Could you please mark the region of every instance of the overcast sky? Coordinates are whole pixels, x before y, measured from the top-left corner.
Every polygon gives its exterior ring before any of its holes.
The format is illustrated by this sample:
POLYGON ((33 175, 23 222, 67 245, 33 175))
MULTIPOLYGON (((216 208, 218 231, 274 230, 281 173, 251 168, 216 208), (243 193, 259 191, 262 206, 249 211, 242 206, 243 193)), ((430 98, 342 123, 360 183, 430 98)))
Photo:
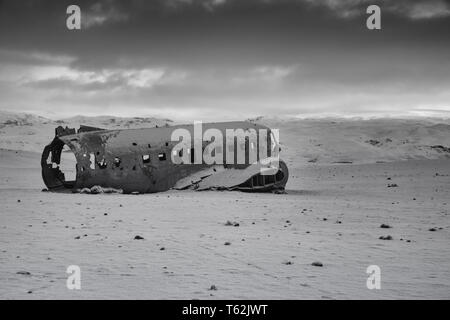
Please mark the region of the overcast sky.
POLYGON ((408 0, 376 1, 354 0, 150 0, 116 1, 32 1, 0 0, 0 110, 31 112, 54 118, 77 115, 160 116, 180 120, 219 120, 240 119, 261 115, 316 116, 320 115, 363 116, 450 115, 450 0, 408 0), (366 28, 366 7, 371 4, 380 5, 382 12, 382 30, 371 31, 366 28), (82 30, 71 31, 66 28, 66 7, 71 4, 79 4, 82 14, 82 30))

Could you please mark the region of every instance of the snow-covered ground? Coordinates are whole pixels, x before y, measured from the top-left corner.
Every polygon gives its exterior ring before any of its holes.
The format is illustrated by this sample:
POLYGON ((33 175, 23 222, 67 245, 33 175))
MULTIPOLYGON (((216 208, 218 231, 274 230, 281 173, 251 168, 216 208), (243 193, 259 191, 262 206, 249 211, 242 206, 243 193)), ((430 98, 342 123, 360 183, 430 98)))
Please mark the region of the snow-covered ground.
POLYGON ((337 299, 450 298, 450 161, 445 149, 430 147, 437 145, 450 147, 449 123, 427 120, 389 121, 279 120, 271 119, 271 126, 279 129, 285 158, 291 171, 286 194, 265 194, 207 191, 174 191, 143 195, 104 195, 58 194, 40 191, 44 187, 40 174, 40 149, 51 140, 55 124, 2 124, 0 149, 0 298, 63 299, 123 298, 128 299, 158 298, 189 299, 337 299), (68 265, 78 265, 81 269, 81 290, 68 290, 66 286, 68 265), (381 267, 381 290, 368 290, 366 269, 370 264, 381 267), (392 240, 378 239, 390 235, 392 240), (145 239, 135 241, 137 234, 145 239), (311 265, 321 261, 322 267, 311 265), (34 134, 22 135, 32 129, 34 134), (383 223, 392 228, 380 228, 383 223), (213 284, 218 290, 209 290, 213 284))

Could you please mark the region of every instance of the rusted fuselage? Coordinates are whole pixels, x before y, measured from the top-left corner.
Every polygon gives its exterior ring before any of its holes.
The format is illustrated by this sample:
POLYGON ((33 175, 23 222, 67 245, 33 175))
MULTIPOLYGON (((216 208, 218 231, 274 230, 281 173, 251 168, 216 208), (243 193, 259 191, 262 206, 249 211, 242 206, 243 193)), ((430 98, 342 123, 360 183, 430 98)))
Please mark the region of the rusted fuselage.
POLYGON ((284 189, 288 178, 288 170, 284 162, 280 160, 276 169, 270 174, 260 174, 261 147, 266 148, 269 158, 279 146, 269 128, 248 122, 204 123, 201 130, 215 129, 223 135, 223 149, 220 150, 224 160, 212 164, 198 157, 211 142, 202 140, 199 145, 195 138, 197 133, 194 125, 188 125, 135 129, 111 130, 82 126, 77 132, 73 129, 60 127, 56 128, 54 140, 43 150, 41 162, 43 180, 50 191, 78 191, 84 188, 101 187, 119 189, 124 193, 150 193, 164 191, 173 188, 198 188, 202 190, 209 189, 221 189, 251 191, 267 191, 284 189), (60 170, 61 155, 64 146, 68 146, 75 156, 76 162, 76 180, 67 181, 64 172, 60 170), (247 137, 241 141, 236 138, 233 147, 227 145, 227 130, 241 129, 245 132, 256 132, 258 139, 254 141, 247 137), (175 148, 181 140, 172 141, 172 135, 175 129, 183 129, 191 135, 191 147, 180 151, 175 148), (236 160, 239 149, 245 153, 245 160, 240 162, 236 160), (172 161, 183 158, 183 152, 188 152, 190 161, 172 161), (256 151, 258 164, 250 156, 250 151, 256 151), (264 130, 268 132, 267 136, 259 136, 264 130), (233 163, 228 162, 232 153, 234 156, 233 163), (202 148, 200 153, 196 151, 195 146, 202 148), (267 144, 261 143, 261 139, 267 139, 267 144))

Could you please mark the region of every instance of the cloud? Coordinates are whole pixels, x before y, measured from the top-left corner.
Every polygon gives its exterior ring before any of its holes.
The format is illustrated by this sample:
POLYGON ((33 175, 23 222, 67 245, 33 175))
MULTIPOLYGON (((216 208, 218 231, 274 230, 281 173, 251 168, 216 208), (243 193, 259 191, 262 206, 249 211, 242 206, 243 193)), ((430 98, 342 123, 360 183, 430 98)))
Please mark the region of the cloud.
MULTIPOLYGON (((82 71, 65 66, 42 66, 29 69, 27 74, 21 77, 20 84, 26 86, 40 89, 53 90, 62 90, 60 89, 75 90, 80 89, 85 91, 111 90, 116 89, 125 90, 128 88, 150 88, 157 84, 163 77, 166 72, 162 69, 149 69, 151 68, 136 70, 110 69, 105 69, 98 71, 82 71)), ((168 83, 167 77, 160 83, 168 83)))
POLYGON ((15 1, 3 0, 4 5, 0 12, 0 107, 70 114, 74 113, 138 115, 160 114, 166 117, 230 117, 241 118, 261 114, 291 114, 320 112, 351 113, 401 112, 422 106, 444 105, 449 100, 450 75, 449 41, 444 27, 448 25, 448 4, 437 0, 422 1, 418 0, 376 1, 382 8, 384 32, 371 32, 365 28, 365 8, 373 1, 359 0, 228 0, 224 1, 202 0, 136 0, 132 1, 112 0, 100 3, 78 0, 83 14, 87 13, 86 31, 73 33, 65 28, 65 1, 47 2, 26 10, 15 1))
POLYGON ((76 61, 76 57, 68 55, 51 54, 47 52, 36 51, 26 52, 18 50, 2 49, 0 47, 0 64, 31 65, 66 65, 72 63, 76 61))
MULTIPOLYGON (((450 16, 450 6, 448 1, 444 0, 380 0, 376 1, 372 0, 246 0, 245 3, 256 10, 263 7, 269 8, 278 6, 282 6, 295 8, 299 5, 305 4, 309 7, 317 8, 322 7, 326 8, 339 18, 353 18, 367 14, 365 9, 370 5, 375 4, 380 5, 382 12, 391 13, 406 17, 413 20, 422 19, 429 19, 446 17, 450 16)), ((168 0, 161 3, 168 8, 193 7, 201 7, 209 11, 214 11, 220 8, 241 8, 243 0, 168 0)))
POLYGON ((407 15, 412 19, 423 19, 442 18, 450 16, 450 8, 449 4, 443 1, 429 1, 425 2, 419 2, 412 5, 406 8, 407 15))
POLYGON ((127 13, 121 12, 119 8, 115 6, 115 2, 110 0, 111 1, 98 2, 90 6, 87 12, 82 9, 81 21, 82 25, 82 29, 88 29, 97 26, 101 26, 105 24, 124 22, 128 20, 129 16, 127 13))
POLYGON ((378 1, 368 0, 300 0, 308 3, 312 6, 321 6, 327 8, 341 18, 351 18, 365 14, 365 8, 372 4, 377 4, 381 7, 382 13, 392 13, 397 15, 406 17, 413 20, 440 18, 450 16, 450 6, 448 2, 444 0, 382 0, 378 1))
POLYGON ((208 0, 203 2, 203 6, 209 11, 214 11, 216 8, 217 7, 224 5, 226 2, 226 0, 208 0))

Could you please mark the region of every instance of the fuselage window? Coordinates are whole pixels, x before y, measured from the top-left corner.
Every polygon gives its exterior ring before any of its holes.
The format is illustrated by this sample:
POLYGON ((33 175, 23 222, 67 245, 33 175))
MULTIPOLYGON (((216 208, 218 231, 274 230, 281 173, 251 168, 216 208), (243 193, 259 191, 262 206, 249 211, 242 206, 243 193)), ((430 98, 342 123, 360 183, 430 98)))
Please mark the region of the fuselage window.
POLYGON ((90 153, 90 169, 94 169, 93 170, 95 169, 95 157, 94 153, 90 153))
POLYGON ((98 167, 101 169, 105 169, 107 166, 106 160, 103 157, 101 160, 97 162, 98 167))
POLYGON ((150 163, 150 155, 143 155, 142 158, 144 164, 146 164, 150 163))
POLYGON ((117 157, 114 158, 114 163, 115 167, 119 167, 121 163, 121 159, 117 157))
POLYGON ((177 156, 181 158, 183 155, 183 149, 178 150, 180 151, 174 150, 172 151, 172 155, 175 156, 177 156))
POLYGON ((161 161, 165 161, 166 159, 166 154, 164 153, 159 153, 158 155, 158 159, 161 161))

